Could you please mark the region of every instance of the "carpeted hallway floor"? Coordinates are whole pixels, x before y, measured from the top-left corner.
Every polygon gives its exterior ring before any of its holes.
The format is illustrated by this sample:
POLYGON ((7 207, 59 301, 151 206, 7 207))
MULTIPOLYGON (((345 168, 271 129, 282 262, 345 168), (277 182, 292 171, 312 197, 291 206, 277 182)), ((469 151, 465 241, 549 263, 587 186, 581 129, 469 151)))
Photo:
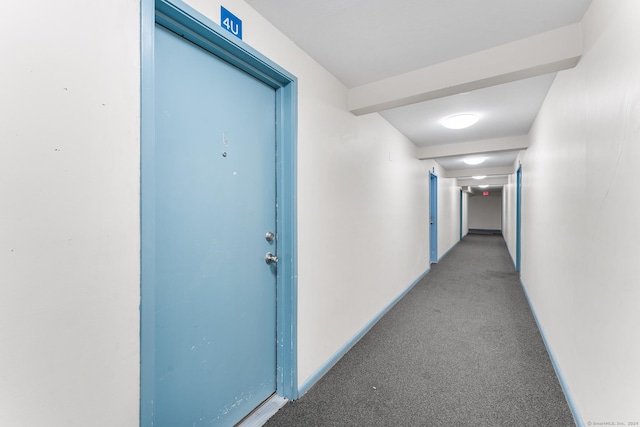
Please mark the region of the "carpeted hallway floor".
POLYGON ((268 427, 297 426, 574 426, 574 422, 501 235, 468 235, 443 259, 394 307, 306 394, 298 400, 287 404, 266 423, 268 427))

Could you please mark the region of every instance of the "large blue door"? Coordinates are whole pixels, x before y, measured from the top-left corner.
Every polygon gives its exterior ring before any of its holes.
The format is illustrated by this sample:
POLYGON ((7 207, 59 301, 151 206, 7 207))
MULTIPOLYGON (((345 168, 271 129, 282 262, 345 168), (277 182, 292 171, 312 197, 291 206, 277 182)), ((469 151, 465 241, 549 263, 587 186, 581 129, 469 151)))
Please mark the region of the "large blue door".
POLYGON ((276 390, 276 263, 265 263, 265 253, 276 251, 276 231, 275 90, 160 26, 156 26, 155 37, 155 293, 155 382, 154 425, 161 427, 194 426, 233 426, 276 390))

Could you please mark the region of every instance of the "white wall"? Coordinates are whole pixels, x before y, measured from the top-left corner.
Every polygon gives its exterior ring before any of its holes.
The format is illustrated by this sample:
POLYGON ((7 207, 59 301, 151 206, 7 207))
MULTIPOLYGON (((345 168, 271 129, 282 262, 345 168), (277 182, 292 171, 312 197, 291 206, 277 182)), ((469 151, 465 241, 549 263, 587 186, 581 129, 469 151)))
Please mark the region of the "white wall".
POLYGON ((468 204, 468 220, 470 229, 493 230, 501 230, 502 226, 502 195, 479 196, 475 195, 469 197, 468 204))
POLYGON ((16 427, 37 426, 138 426, 139 374, 139 76, 139 9, 137 1, 88 2, 79 0, 40 2, 3 0, 0 15, 0 145, 2 149, 0 156, 0 425, 16 427))
MULTIPOLYGON (((640 201, 634 193, 640 155, 640 30, 637 21, 640 11, 638 0, 594 0, 583 21, 584 55, 576 68, 558 74, 531 131, 531 146, 523 155, 522 277, 558 365, 583 422, 640 422, 640 309, 640 271, 637 266, 640 255, 640 201)), ((508 239, 514 251, 514 225, 508 239)))

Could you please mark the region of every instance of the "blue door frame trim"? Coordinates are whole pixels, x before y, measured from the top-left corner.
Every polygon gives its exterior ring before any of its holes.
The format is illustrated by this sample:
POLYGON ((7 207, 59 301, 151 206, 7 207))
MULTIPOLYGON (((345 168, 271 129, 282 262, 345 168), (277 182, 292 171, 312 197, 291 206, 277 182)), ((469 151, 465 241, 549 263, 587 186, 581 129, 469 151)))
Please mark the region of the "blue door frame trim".
POLYGON ((155 244, 154 202, 155 192, 154 171, 155 166, 154 79, 154 30, 157 23, 217 56, 272 87, 276 90, 276 146, 278 255, 279 259, 277 275, 277 394, 288 399, 296 399, 298 395, 297 372, 297 211, 296 206, 297 182, 297 78, 266 58, 242 41, 230 35, 219 26, 180 0, 141 0, 141 183, 141 247, 140 362, 140 426, 154 426, 155 365, 154 356, 155 292, 154 288, 155 244))

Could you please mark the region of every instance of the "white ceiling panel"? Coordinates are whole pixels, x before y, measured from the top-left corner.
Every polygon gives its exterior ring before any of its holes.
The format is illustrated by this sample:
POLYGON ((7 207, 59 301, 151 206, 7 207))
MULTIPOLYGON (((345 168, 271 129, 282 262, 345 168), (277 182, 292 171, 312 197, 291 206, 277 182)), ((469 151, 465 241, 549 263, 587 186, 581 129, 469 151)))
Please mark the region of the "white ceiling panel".
MULTIPOLYGON (((245 0, 254 8, 343 83, 353 92, 395 78, 417 85, 403 74, 443 64, 459 64, 455 60, 513 42, 517 42, 580 22, 592 0, 298 0, 245 0)), ((372 110, 357 111, 358 114, 380 114, 418 147, 428 147, 459 143, 475 146, 475 151, 484 151, 481 141, 527 135, 558 70, 567 68, 535 68, 541 72, 509 78, 497 77, 494 83, 474 87, 484 87, 468 93, 446 89, 425 103, 411 98, 402 106, 377 113, 372 110), (453 131, 441 126, 440 122, 445 116, 472 111, 480 116, 480 121, 468 129, 453 131)), ((436 159, 444 168, 450 170, 512 166, 519 151, 486 153, 487 162, 475 167, 461 163, 464 156, 436 159)), ((560 47, 565 45, 561 43, 541 43, 535 47, 535 53, 553 55, 553 46, 560 47)), ((499 55, 500 57, 476 64, 479 70, 495 61, 509 65, 516 57, 499 55)), ((580 40, 578 31, 575 61, 568 64, 567 69, 574 66, 581 54, 580 40)), ((520 60, 529 58, 518 51, 520 60)))
POLYGON ((415 144, 419 146, 428 146, 527 134, 553 81, 555 73, 492 87, 463 94, 442 98, 385 111, 380 114, 415 144), (441 125, 442 118, 461 113, 474 113, 480 117, 479 122, 470 128, 457 130, 447 129, 441 125))
POLYGON ((591 0, 341 0, 247 0, 247 2, 346 85, 352 87, 400 74, 561 27, 580 21, 591 0))
POLYGON ((475 175, 474 170, 478 170, 482 169, 509 166, 513 165, 518 155, 519 151, 503 151, 505 152, 488 153, 471 156, 474 157, 484 157, 486 160, 479 165, 471 166, 464 163, 464 159, 469 156, 463 156, 445 157, 436 159, 437 163, 447 170, 454 170, 469 169, 469 176, 475 175))

